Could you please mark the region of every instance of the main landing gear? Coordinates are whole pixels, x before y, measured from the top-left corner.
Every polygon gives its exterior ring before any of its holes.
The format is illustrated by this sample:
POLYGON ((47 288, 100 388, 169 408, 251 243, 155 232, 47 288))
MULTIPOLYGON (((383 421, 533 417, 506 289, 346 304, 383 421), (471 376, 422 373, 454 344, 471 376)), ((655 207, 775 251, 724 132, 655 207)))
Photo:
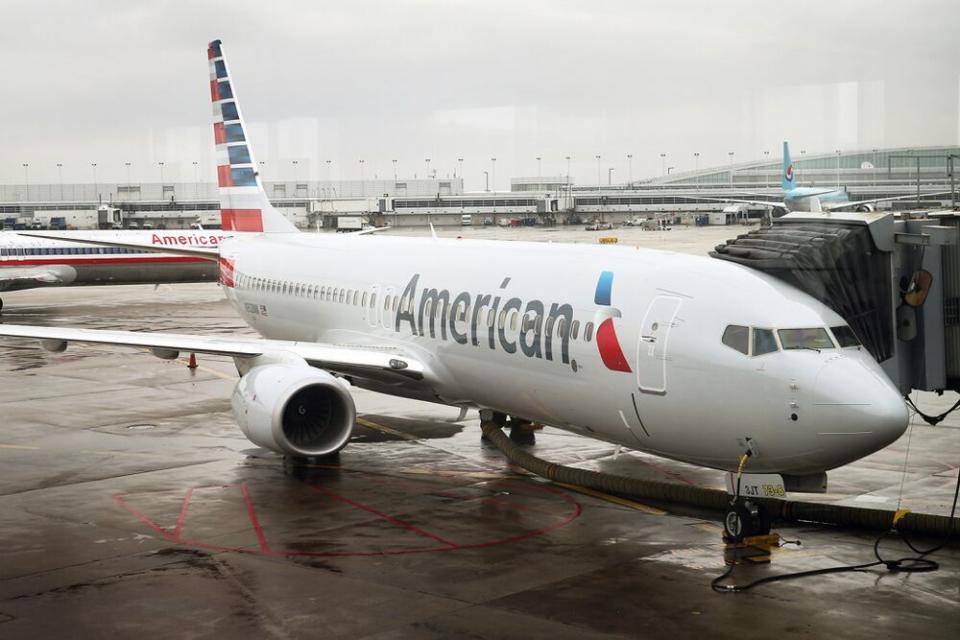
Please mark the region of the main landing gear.
POLYGON ((724 538, 733 542, 742 542, 743 539, 769 535, 771 528, 771 518, 766 508, 761 504, 737 497, 728 508, 724 515, 724 538))

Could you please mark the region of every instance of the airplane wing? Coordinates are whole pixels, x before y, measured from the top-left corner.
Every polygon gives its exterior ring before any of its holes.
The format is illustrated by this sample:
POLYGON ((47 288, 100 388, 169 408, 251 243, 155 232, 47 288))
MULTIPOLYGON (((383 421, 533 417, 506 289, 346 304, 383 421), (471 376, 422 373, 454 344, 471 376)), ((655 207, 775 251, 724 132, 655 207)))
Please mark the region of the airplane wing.
POLYGON ((730 198, 718 198, 695 196, 679 196, 694 201, 702 201, 726 203, 737 204, 750 204, 764 206, 777 207, 786 208, 786 204, 781 201, 755 200, 730 198))
POLYGON ((141 251, 205 258, 216 262, 219 257, 219 251, 217 246, 209 246, 156 245, 144 242, 132 242, 118 234, 112 236, 94 235, 73 234, 69 237, 36 233, 18 232, 18 235, 37 238, 102 246, 126 248, 141 251))
MULTIPOLYGON (((838 210, 867 204, 871 204, 879 202, 884 202, 904 200, 916 200, 918 195, 914 194, 894 197, 878 198, 867 200, 862 200, 839 203, 822 203, 822 209, 829 211, 838 210)), ((947 195, 951 193, 949 190, 944 192, 926 193, 921 191, 920 198, 934 196, 947 195)))
POLYGON ((56 285, 67 284, 75 280, 76 274, 74 269, 65 265, 50 265, 39 267, 11 267, 0 270, 0 291, 10 291, 33 288, 48 285, 56 285))
POLYGON ((393 383, 413 379, 423 379, 425 367, 420 361, 393 347, 346 345, 276 340, 248 337, 216 336, 88 329, 0 324, 0 337, 34 338, 40 340, 45 348, 55 351, 63 350, 68 342, 103 344, 148 349, 157 356, 168 359, 176 358, 180 351, 243 358, 252 358, 267 354, 291 354, 299 356, 312 366, 337 373, 393 383))

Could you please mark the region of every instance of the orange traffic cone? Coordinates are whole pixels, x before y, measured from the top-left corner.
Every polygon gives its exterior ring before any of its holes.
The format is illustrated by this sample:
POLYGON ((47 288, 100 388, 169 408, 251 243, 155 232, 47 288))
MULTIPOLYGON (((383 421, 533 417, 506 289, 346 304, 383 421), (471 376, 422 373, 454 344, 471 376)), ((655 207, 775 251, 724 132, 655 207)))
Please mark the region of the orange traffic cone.
POLYGON ((191 352, 189 358, 188 369, 192 370, 197 368, 198 367, 195 353, 191 352))

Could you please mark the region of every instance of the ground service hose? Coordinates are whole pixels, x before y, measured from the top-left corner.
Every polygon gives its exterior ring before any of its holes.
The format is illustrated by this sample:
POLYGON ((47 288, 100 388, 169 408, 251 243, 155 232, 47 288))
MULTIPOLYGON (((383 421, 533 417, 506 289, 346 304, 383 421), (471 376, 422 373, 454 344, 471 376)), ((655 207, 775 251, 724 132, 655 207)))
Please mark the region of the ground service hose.
MULTIPOLYGON (((731 496, 722 490, 641 479, 604 473, 551 463, 530 454, 513 442, 495 422, 485 421, 480 424, 484 435, 490 441, 513 463, 534 474, 552 481, 575 485, 618 495, 721 511, 730 505, 731 496)), ((889 530, 894 522, 895 510, 867 509, 838 505, 786 500, 752 499, 764 505, 774 519, 791 522, 813 522, 881 531, 889 530)), ((896 528, 901 531, 933 536, 946 536, 951 530, 951 518, 939 515, 909 513, 897 521, 896 528)))

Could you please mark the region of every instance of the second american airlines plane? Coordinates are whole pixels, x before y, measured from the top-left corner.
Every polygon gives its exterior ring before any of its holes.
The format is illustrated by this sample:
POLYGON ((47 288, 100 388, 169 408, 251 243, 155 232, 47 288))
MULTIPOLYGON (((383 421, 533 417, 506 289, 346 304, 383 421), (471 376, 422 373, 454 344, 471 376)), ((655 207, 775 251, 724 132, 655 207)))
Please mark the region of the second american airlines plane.
POLYGON ((874 452, 897 439, 906 428, 907 414, 902 398, 841 317, 797 288, 742 266, 709 258, 624 247, 378 236, 336 237, 299 233, 266 199, 219 40, 208 47, 221 206, 228 233, 216 248, 180 247, 165 250, 216 260, 225 297, 262 339, 0 325, 0 335, 38 338, 49 350, 63 350, 71 340, 146 348, 162 358, 184 351, 232 356, 240 373, 231 404, 243 433, 257 445, 292 456, 323 456, 344 448, 354 431, 355 411, 349 383, 381 392, 514 416, 701 466, 733 471, 746 448, 753 453, 750 470, 798 476, 817 474, 874 452))

